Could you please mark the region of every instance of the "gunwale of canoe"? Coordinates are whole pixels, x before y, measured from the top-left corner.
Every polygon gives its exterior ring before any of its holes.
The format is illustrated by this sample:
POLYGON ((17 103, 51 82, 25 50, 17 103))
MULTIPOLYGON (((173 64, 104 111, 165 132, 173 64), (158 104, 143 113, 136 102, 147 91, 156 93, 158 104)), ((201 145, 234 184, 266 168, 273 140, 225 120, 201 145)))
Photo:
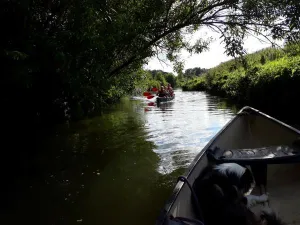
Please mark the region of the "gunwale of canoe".
POLYGON ((175 95, 171 97, 157 97, 156 101, 157 99, 157 103, 160 103, 172 101, 175 97, 175 95))
MULTIPOLYGON (((275 145, 288 145, 300 137, 300 131, 252 108, 248 107, 244 107, 234 118, 225 125, 203 149, 196 157, 188 169, 185 175, 190 183, 193 184, 194 180, 198 177, 209 162, 205 152, 209 148, 220 147, 230 149, 235 149, 256 148, 275 145), (243 113, 248 110, 258 113, 251 114, 243 113)), ((281 217, 287 224, 300 224, 300 211, 298 208, 300 201, 300 163, 288 164, 268 165, 267 182, 267 192, 269 193, 270 205, 281 217)), ((176 186, 171 197, 165 206, 160 216, 157 221, 157 224, 163 224, 164 217, 171 215, 175 217, 180 216, 190 218, 196 218, 193 212, 191 201, 191 196, 189 188, 183 182, 179 181, 176 186)))

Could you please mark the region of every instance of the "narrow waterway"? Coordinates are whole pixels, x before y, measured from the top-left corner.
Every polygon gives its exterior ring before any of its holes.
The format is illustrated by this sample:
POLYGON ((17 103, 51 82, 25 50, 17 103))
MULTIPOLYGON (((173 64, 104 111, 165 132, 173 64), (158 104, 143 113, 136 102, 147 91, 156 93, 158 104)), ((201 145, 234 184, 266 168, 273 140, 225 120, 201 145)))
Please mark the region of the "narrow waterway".
POLYGON ((75 123, 59 126, 54 133, 41 141, 35 146, 40 152, 29 172, 26 181, 22 183, 18 192, 14 193, 13 205, 5 217, 5 224, 41 224, 45 225, 72 224, 86 224, 91 225, 112 224, 149 225, 154 224, 159 211, 170 194, 177 176, 180 175, 206 143, 233 117, 236 110, 233 106, 229 107, 220 99, 201 92, 183 92, 177 89, 175 101, 156 106, 149 106, 146 101, 126 99, 106 110, 103 115, 75 123))

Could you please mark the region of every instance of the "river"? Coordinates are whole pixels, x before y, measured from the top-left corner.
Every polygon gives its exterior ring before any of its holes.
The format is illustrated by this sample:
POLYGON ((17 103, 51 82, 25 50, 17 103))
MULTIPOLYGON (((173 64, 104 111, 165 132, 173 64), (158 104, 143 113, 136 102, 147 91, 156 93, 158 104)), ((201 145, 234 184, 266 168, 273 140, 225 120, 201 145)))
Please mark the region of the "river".
POLYGON ((40 153, 34 160, 34 167, 30 170, 27 181, 22 183, 22 190, 14 194, 15 204, 5 218, 6 224, 41 224, 45 225, 76 224, 100 225, 108 224, 153 225, 160 210, 170 194, 177 176, 182 174, 184 170, 205 145, 234 115, 238 108, 228 105, 220 99, 201 92, 184 92, 175 90, 176 97, 174 101, 157 106, 149 106, 146 101, 126 99, 104 111, 102 116, 58 126, 53 134, 36 143, 40 153))

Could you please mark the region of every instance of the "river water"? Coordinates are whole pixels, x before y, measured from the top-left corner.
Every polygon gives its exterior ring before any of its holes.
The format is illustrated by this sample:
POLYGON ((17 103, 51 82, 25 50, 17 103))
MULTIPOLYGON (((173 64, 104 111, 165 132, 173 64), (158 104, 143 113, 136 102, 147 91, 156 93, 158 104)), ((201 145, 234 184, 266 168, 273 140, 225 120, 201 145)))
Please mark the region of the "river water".
POLYGON ((148 101, 124 99, 118 104, 112 106, 100 116, 74 123, 58 126, 53 134, 36 143, 40 153, 35 159, 26 182, 22 182, 22 188, 18 193, 14 193, 15 203, 5 217, 6 224, 41 224, 46 225, 75 224, 85 224, 92 225, 109 224, 116 225, 120 224, 141 225, 154 224, 160 210, 170 194, 177 176, 182 174, 184 170, 205 145, 234 115, 237 109, 228 105, 220 99, 201 92, 184 92, 175 90, 176 97, 174 101, 157 106, 149 106, 148 101))

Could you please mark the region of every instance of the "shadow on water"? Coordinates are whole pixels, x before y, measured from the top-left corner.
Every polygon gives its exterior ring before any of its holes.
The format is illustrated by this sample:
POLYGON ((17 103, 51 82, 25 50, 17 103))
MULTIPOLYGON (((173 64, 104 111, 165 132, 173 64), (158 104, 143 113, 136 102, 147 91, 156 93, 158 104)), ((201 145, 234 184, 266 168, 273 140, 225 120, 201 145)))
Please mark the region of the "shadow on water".
POLYGON ((96 117, 73 123, 58 126, 46 135, 42 133, 34 135, 25 135, 27 127, 20 129, 12 128, 12 140, 7 141, 10 145, 10 160, 2 156, 2 161, 8 161, 7 166, 3 167, 2 173, 11 178, 4 193, 7 201, 2 201, 3 210, 1 217, 3 224, 42 224, 46 225, 75 224, 97 225, 102 224, 129 224, 133 225, 148 224, 154 224, 160 211, 171 192, 177 176, 183 173, 190 163, 212 137, 228 122, 241 107, 202 92, 183 92, 176 90, 176 97, 174 101, 162 104, 158 107, 147 102, 126 100, 107 109, 101 117, 96 117), (13 151, 18 146, 19 150, 13 151))
POLYGON ((228 110, 228 109, 232 110, 232 112, 236 113, 245 106, 249 106, 257 109, 264 113, 265 113, 288 124, 293 126, 298 129, 300 129, 300 120, 299 113, 297 107, 297 102, 293 105, 283 107, 283 106, 272 105, 268 104, 259 104, 254 102, 252 103, 243 102, 238 103, 225 98, 223 98, 205 93, 202 94, 205 94, 210 99, 210 103, 208 105, 208 110, 212 112, 216 112, 216 108, 221 109, 228 110))
POLYGON ((170 193, 170 188, 173 184, 172 175, 166 176, 157 172, 159 158, 153 151, 154 143, 146 140, 147 134, 143 128, 145 119, 141 110, 141 106, 136 103, 127 101, 113 107, 102 116, 67 125, 60 126, 54 134, 44 139, 39 148, 43 150, 35 160, 35 170, 39 171, 34 178, 27 182, 26 188, 23 186, 12 212, 5 217, 7 224, 19 224, 23 223, 36 224, 136 224, 152 224, 166 198, 170 193))

